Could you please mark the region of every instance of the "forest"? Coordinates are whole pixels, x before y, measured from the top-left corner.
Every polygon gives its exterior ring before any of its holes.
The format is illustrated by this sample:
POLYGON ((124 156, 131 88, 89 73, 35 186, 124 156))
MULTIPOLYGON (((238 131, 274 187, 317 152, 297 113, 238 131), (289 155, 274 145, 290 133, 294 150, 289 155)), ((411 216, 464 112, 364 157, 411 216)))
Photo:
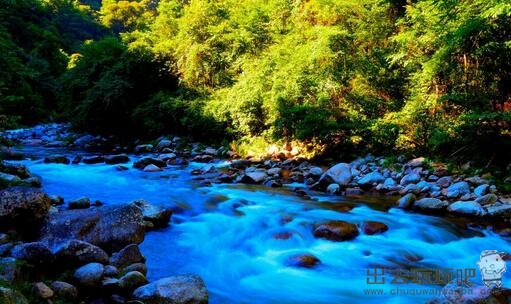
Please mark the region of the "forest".
POLYGON ((509 163, 508 152, 511 146, 511 2, 503 0, 221 0, 3 0, 0 12, 0 101, 1 128, 9 128, 50 121, 71 121, 76 129, 123 138, 145 138, 162 134, 181 134, 206 142, 231 143, 241 151, 260 148, 273 143, 295 142, 304 145, 312 156, 353 155, 370 152, 382 155, 429 155, 437 158, 503 168, 509 163))

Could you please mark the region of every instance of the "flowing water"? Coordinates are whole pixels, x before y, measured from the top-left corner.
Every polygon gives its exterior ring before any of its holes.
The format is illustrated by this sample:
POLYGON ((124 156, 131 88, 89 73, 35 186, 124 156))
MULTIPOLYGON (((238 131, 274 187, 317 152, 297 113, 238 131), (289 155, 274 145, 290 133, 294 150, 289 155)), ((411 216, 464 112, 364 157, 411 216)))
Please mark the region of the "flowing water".
MULTIPOLYGON (((265 187, 225 184, 202 186, 190 176, 190 171, 203 165, 193 163, 185 167, 170 167, 159 173, 147 173, 134 169, 118 172, 113 165, 76 165, 44 164, 40 157, 53 151, 43 149, 27 151, 38 154, 39 159, 22 161, 32 172, 43 177, 43 189, 50 194, 60 195, 68 200, 84 196, 110 204, 122 204, 141 198, 152 203, 172 207, 175 212, 168 228, 147 233, 141 248, 147 258, 148 276, 150 280, 176 274, 193 273, 200 275, 206 282, 212 303, 391 303, 426 302, 432 295, 389 295, 393 288, 442 288, 431 285, 394 285, 389 283, 373 285, 367 283, 367 272, 375 268, 404 269, 425 267, 462 269, 475 267, 481 251, 489 249, 511 252, 511 242, 487 230, 477 231, 463 228, 445 219, 386 208, 389 199, 374 196, 349 199, 337 196, 316 195, 309 199, 303 199, 294 194, 289 186, 277 190, 265 187), (354 241, 334 242, 312 237, 313 224, 327 220, 341 220, 356 223, 366 220, 379 221, 388 225, 389 230, 383 234, 370 236, 361 234, 354 241), (321 264, 313 269, 290 267, 286 262, 289 257, 299 253, 310 253, 321 259, 321 264), (371 288, 383 289, 385 295, 369 295, 364 291, 371 288), (287 235, 288 239, 274 236, 287 235)), ((508 271, 503 278, 504 286, 511 287, 511 276, 508 271)), ((476 269, 476 282, 481 283, 480 271, 476 269)))

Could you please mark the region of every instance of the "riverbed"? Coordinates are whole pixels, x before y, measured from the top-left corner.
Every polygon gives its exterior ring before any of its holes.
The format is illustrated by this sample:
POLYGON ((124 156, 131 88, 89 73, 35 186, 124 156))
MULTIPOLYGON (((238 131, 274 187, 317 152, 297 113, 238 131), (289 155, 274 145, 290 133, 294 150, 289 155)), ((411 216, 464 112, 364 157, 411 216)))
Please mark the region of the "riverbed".
MULTIPOLYGON (((346 197, 312 193, 309 198, 300 197, 291 190, 299 184, 286 185, 282 188, 228 184, 203 185, 190 174, 193 169, 200 168, 205 164, 193 163, 186 166, 169 166, 163 171, 150 173, 131 168, 132 163, 125 164, 130 170, 118 171, 115 165, 102 164, 88 165, 44 164, 42 157, 56 152, 74 155, 71 151, 29 147, 24 152, 36 158, 22 161, 33 173, 42 177, 44 190, 49 194, 62 196, 66 201, 84 196, 100 201, 106 205, 125 204, 136 199, 144 199, 155 205, 171 207, 174 212, 169 227, 147 233, 141 248, 147 259, 149 281, 175 274, 193 273, 201 276, 207 284, 211 303, 393 303, 426 302, 432 295, 391 295, 392 289, 442 289, 441 285, 390 284, 391 276, 387 275, 385 284, 368 284, 373 278, 366 272, 421 268, 477 269, 474 282, 481 284, 481 277, 476 264, 481 252, 490 248, 511 253, 511 241, 486 229, 468 228, 449 219, 413 213, 390 207, 394 199, 383 196, 346 197), (384 222, 390 230, 378 235, 360 235, 352 241, 336 242, 314 238, 312 231, 313 225, 328 220, 341 220, 356 224, 366 220, 384 222), (311 269, 291 266, 287 263, 289 256, 308 252, 321 260, 321 264, 311 269), (384 295, 369 295, 367 289, 382 289, 384 295)), ((503 287, 511 287, 511 276, 508 271, 503 278, 503 287)), ((227 164, 223 160, 214 164, 220 169, 227 164)), ((139 156, 130 155, 131 161, 135 161, 139 156)))

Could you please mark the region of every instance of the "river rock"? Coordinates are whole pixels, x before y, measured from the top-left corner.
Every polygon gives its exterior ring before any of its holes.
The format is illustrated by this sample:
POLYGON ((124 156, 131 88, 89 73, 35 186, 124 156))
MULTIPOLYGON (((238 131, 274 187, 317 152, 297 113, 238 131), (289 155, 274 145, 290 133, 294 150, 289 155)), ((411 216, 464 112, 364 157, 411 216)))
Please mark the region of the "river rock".
POLYGON ((0 191, 0 228, 6 229, 9 228, 15 228, 19 231, 24 232, 31 232, 31 229, 39 225, 46 216, 51 205, 49 197, 43 192, 37 188, 25 187, 12 187, 0 191))
POLYGON ((70 160, 65 156, 61 155, 54 155, 50 156, 46 156, 44 159, 44 163, 51 163, 66 164, 70 164, 70 160))
POLYGON ((130 161, 128 155, 124 154, 118 154, 116 155, 112 155, 105 157, 105 163, 110 165, 126 163, 130 161))
POLYGON ((68 208, 71 209, 86 209, 90 207, 91 205, 90 199, 86 197, 82 197, 68 202, 68 208))
POLYGON ((11 184, 20 182, 21 180, 18 176, 1 172, 0 173, 0 180, 5 186, 5 184, 9 185, 11 184))
POLYGON ((117 277, 119 275, 119 271, 117 267, 110 265, 106 265, 105 268, 104 275, 107 277, 117 277))
POLYGON ((86 264, 95 262, 104 264, 108 263, 109 259, 108 254, 104 250, 99 247, 89 243, 83 241, 77 240, 70 240, 62 245, 55 253, 59 265, 69 265, 73 266, 86 264))
POLYGON ((385 180, 385 177, 380 173, 376 171, 374 171, 370 173, 361 178, 358 182, 359 185, 371 185, 382 182, 385 180))
POLYGON ((146 172, 157 172, 162 171, 162 168, 159 167, 152 164, 150 164, 145 167, 144 167, 143 171, 146 172))
POLYGON ((143 169, 147 167, 147 166, 151 164, 157 167, 164 168, 162 167, 166 167, 166 162, 161 160, 150 157, 145 157, 141 159, 135 162, 134 161, 133 167, 139 169, 143 169))
POLYGON ((165 154, 160 154, 158 157, 158 159, 166 162, 169 161, 176 159, 177 155, 174 153, 167 153, 165 154))
POLYGON ((388 226, 385 224, 380 222, 374 221, 363 221, 360 226, 362 231, 366 234, 369 235, 380 234, 388 230, 388 226))
POLYGON ((451 176, 442 176, 444 177, 440 177, 436 182, 437 185, 443 188, 446 188, 450 186, 453 180, 451 176))
POLYGON ((425 198, 418 200, 414 203, 414 207, 415 209, 419 209, 425 211, 439 211, 444 209, 449 205, 448 202, 443 201, 439 199, 433 198, 425 198))
POLYGON ((259 171, 256 171, 252 172, 248 172, 243 175, 240 180, 241 183, 250 184, 256 184, 261 183, 267 178, 267 174, 265 172, 259 171))
POLYGON ((487 184, 483 184, 478 186, 474 189, 474 194, 480 197, 484 195, 488 192, 489 188, 489 185, 487 184))
POLYGON ((488 215, 494 217, 500 217, 507 218, 511 217, 511 204, 504 204, 499 202, 492 204, 484 206, 486 210, 488 215))
POLYGON ((208 295, 206 287, 203 281, 200 277, 193 275, 180 275, 161 279, 152 283, 140 287, 135 290, 133 294, 133 299, 140 301, 146 304, 186 304, 190 303, 197 304, 208 304, 208 295))
POLYGON ((416 196, 410 192, 399 199, 396 204, 398 208, 405 209, 410 209, 413 205, 416 200, 416 196))
POLYGON ((135 263, 127 266, 123 268, 123 272, 126 273, 132 271, 137 271, 141 273, 145 276, 147 273, 147 267, 144 263, 138 262, 140 263, 135 263))
POLYGON ((49 248, 44 244, 40 242, 32 242, 30 243, 25 243, 15 246, 11 251, 11 256, 19 260, 22 260, 35 265, 48 265, 54 263, 55 257, 49 248))
POLYGON ((34 284, 34 288, 33 288, 35 295, 43 299, 48 299, 53 297, 54 295, 54 291, 44 283, 42 282, 37 282, 39 283, 34 284))
POLYGON ((214 160, 214 157, 210 155, 205 154, 203 155, 198 155, 194 157, 193 157, 191 161, 195 162, 204 163, 208 163, 214 160))
POLYGON ((50 286, 52 287, 51 288, 58 297, 68 300, 73 300, 77 298, 78 296, 78 289, 73 285, 66 282, 60 281, 54 281, 50 286))
POLYGON ((89 263, 77 269, 74 274, 74 278, 79 285, 90 288, 99 286, 104 273, 104 266, 99 263, 89 263))
POLYGON ((114 266, 120 269, 132 264, 140 262, 145 262, 145 258, 140 251, 139 247, 135 243, 127 246, 118 252, 114 253, 110 258, 109 263, 114 266))
POLYGON ((132 202, 141 209, 143 215, 143 219, 152 223, 154 228, 162 228, 168 226, 172 213, 171 208, 167 208, 160 206, 151 205, 151 204, 144 200, 137 200, 132 202))
POLYGON ((19 164, 14 164, 2 161, 0 161, 0 172, 3 172, 9 174, 14 175, 22 179, 29 178, 30 176, 30 172, 26 166, 19 164))
POLYGON ((400 185, 405 186, 406 186, 409 184, 414 184, 420 181, 420 175, 419 175, 415 173, 412 173, 404 175, 400 181, 400 185))
POLYGON ((491 193, 479 197, 474 200, 479 204, 484 206, 485 205, 492 204, 496 202, 497 202, 498 198, 496 194, 491 193))
POLYGON ((408 162, 407 165, 408 166, 413 168, 417 167, 421 167, 423 166, 425 162, 425 158, 423 157, 420 157, 413 159, 408 162))
POLYGON ((64 240, 76 239, 88 242, 107 250, 118 250, 130 244, 143 242, 145 229, 142 212, 139 207, 134 204, 124 205, 104 206, 92 209, 66 210, 51 215, 42 230, 42 236, 46 241, 57 242, 64 240))
POLYGON ((281 168, 276 167, 274 168, 268 169, 267 172, 268 175, 272 175, 279 176, 281 174, 282 170, 281 168))
POLYGON ((148 282, 145 276, 141 273, 137 271, 132 271, 128 272, 123 276, 119 279, 118 284, 121 289, 128 290, 132 290, 143 285, 147 284, 148 282))
POLYGON ((342 186, 347 186, 350 182, 352 178, 351 167, 349 164, 345 163, 338 163, 332 167, 327 170, 327 172, 323 175, 321 179, 323 179, 332 180, 328 184, 334 183, 338 184, 342 186))
POLYGON ((158 152, 159 151, 162 151, 163 149, 172 147, 173 144, 171 140, 165 139, 163 139, 159 141, 156 148, 158 152))
POLYGON ((320 225, 314 229, 313 233, 316 238, 322 238, 327 239, 333 241, 342 241, 349 240, 353 239, 358 236, 359 233, 356 225, 343 221, 332 220, 320 225))
POLYGON ((102 156, 93 156, 89 157, 84 157, 82 160, 83 163, 88 164, 96 164, 103 163, 105 162, 105 158, 102 156))
POLYGON ((486 214, 486 212, 481 205, 474 201, 458 201, 449 205, 447 209, 450 212, 465 215, 478 216, 482 216, 486 214))
POLYGON ((408 184, 407 186, 400 190, 400 194, 405 194, 410 193, 417 194, 421 193, 421 189, 422 190, 418 185, 411 183, 413 184, 408 184))
POLYGON ((323 173, 323 169, 319 167, 311 167, 309 170, 309 175, 311 175, 317 177, 321 176, 323 173))
POLYGON ((9 288, 0 287, 0 303, 5 304, 29 304, 29 302, 20 292, 13 290, 9 288))
POLYGON ((11 284, 20 282, 22 278, 23 270, 19 262, 15 258, 9 257, 4 258, 0 258, 0 282, 3 281, 7 282, 11 284))
POLYGON ((454 198, 462 196, 466 194, 470 194, 470 188, 468 184, 469 183, 462 181, 464 182, 458 182, 453 184, 446 189, 446 196, 449 198, 454 198))
POLYGON ((330 194, 334 194, 340 192, 340 190, 341 190, 339 185, 335 183, 333 183, 327 186, 329 187, 326 188, 326 192, 330 194))
POLYGON ((311 254, 305 253, 307 254, 300 254, 294 255, 288 258, 287 262, 286 260, 286 265, 294 267, 311 268, 312 268, 320 264, 321 262, 318 258, 311 254))

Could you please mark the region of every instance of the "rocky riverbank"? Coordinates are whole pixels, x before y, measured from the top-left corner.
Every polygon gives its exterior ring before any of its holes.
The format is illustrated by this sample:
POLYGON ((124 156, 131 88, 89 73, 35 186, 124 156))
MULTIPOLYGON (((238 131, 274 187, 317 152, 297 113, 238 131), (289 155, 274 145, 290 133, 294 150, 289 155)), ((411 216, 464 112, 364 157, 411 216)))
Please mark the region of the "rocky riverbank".
MULTIPOLYGON (((45 156, 44 162, 65 164, 71 166, 79 164, 88 165, 103 163, 115 166, 119 171, 140 170, 150 174, 178 166, 184 167, 191 162, 203 164, 190 169, 195 180, 203 186, 219 183, 239 183, 291 188, 299 197, 313 199, 315 193, 356 197, 368 194, 386 195, 395 198, 395 204, 384 208, 401 208, 409 211, 465 219, 473 225, 491 226, 494 231, 505 236, 510 236, 511 205, 509 197, 502 194, 487 176, 467 176, 451 174, 444 165, 430 163, 424 158, 406 159, 402 156, 390 164, 386 158, 372 156, 360 157, 348 163, 339 163, 325 167, 312 164, 288 151, 275 153, 266 159, 239 159, 234 152, 224 148, 216 149, 175 137, 162 137, 151 143, 113 144, 106 138, 73 133, 64 125, 47 125, 32 129, 6 133, 6 137, 25 146, 63 148, 75 152, 45 156), (91 149, 93 153, 82 153, 91 149)), ((26 263, 38 271, 35 278, 21 279, 25 283, 30 282, 32 296, 40 299, 61 298, 56 289, 62 285, 71 285, 79 292, 75 300, 98 301, 117 303, 137 298, 149 304, 154 299, 160 303, 173 303, 174 299, 160 300, 167 296, 179 294, 194 303, 207 302, 207 292, 203 282, 197 276, 180 276, 168 278, 147 284, 144 261, 137 246, 143 240, 145 231, 167 225, 172 213, 170 209, 157 208, 144 201, 136 201, 121 207, 101 206, 102 202, 93 202, 86 197, 65 202, 59 197, 50 197, 35 188, 42 183, 23 166, 2 162, 0 179, 10 188, 2 190, 2 222, 4 231, 16 231, 19 235, 1 235, 6 248, 0 255, 15 265, 26 263), (45 260, 40 264, 37 259, 29 260, 18 254, 24 246, 39 248, 45 260), (137 258, 122 266, 111 261, 124 252, 138 252, 137 258), (68 253, 65 260, 76 261, 70 264, 59 262, 62 250, 70 247, 81 253, 68 253), (88 278, 91 271, 94 285, 84 284, 80 278, 83 273, 88 278), (80 257, 83 250, 94 253, 94 259, 80 257), (62 266, 67 265, 57 271, 48 265, 62 266)), ((355 223, 343 221, 317 222, 311 230, 315 238, 338 242, 350 241, 361 235, 383 234, 390 228, 383 223, 374 221, 355 223)), ((287 263, 296 267, 314 268, 322 262, 314 255, 305 254, 292 257, 287 263)), ((4 157, 20 157, 15 150, 4 150, 4 157)))

